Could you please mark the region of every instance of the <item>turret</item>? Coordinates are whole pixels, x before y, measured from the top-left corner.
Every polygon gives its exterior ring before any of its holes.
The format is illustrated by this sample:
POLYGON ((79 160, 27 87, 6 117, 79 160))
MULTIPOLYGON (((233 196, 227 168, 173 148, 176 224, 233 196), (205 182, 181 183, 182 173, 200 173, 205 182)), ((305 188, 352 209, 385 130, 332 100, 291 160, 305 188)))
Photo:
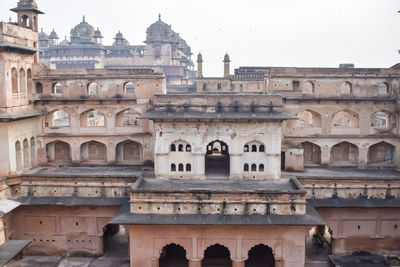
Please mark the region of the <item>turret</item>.
POLYGON ((57 34, 54 29, 53 27, 53 29, 49 36, 50 44, 50 46, 54 45, 58 45, 58 40, 59 38, 57 34))
POLYGON ((226 52, 226 54, 223 61, 224 63, 224 78, 228 78, 230 74, 230 62, 231 62, 228 54, 226 52))
POLYGON ((197 59, 197 76, 198 78, 202 78, 203 76, 203 60, 202 55, 203 54, 199 53, 197 59))
POLYGON ((38 15, 40 14, 44 14, 42 11, 38 10, 35 0, 20 0, 18 3, 16 8, 10 10, 18 14, 18 24, 19 26, 31 29, 33 31, 38 32, 38 15))

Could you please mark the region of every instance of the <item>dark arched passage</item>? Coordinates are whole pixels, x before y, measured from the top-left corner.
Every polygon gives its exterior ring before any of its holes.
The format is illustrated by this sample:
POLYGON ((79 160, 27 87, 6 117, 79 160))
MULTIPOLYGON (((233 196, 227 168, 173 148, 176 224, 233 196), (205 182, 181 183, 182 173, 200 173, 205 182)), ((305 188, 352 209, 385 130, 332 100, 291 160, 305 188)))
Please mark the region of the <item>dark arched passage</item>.
POLYGON ((207 145, 207 150, 205 158, 205 170, 206 176, 214 178, 225 178, 229 177, 230 173, 230 162, 229 149, 227 144, 221 141, 217 140, 212 142, 207 145))
POLYGON ((255 246, 249 251, 248 258, 245 263, 245 267, 274 267, 275 265, 275 261, 272 249, 267 246, 260 244, 256 246, 255 246))
POLYGON ((170 244, 163 247, 159 260, 159 267, 188 267, 188 261, 186 257, 186 253, 185 249, 181 246, 174 244, 170 244))
POLYGON ((217 244, 209 247, 205 250, 204 257, 202 261, 202 267, 231 267, 232 265, 232 261, 230 257, 230 253, 228 249, 224 246, 217 244))

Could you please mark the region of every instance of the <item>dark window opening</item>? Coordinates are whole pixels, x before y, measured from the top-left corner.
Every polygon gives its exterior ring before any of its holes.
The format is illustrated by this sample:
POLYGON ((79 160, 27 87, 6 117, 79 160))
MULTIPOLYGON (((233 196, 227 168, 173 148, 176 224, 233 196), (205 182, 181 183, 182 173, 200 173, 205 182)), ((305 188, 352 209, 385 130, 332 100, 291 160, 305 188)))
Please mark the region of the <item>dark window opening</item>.
POLYGON ((264 164, 260 164, 259 167, 259 172, 264 172, 264 164))
POLYGON ((184 170, 184 165, 183 164, 179 164, 178 169, 179 172, 183 172, 184 170))
POLYGON ((247 172, 249 171, 249 166, 246 162, 246 164, 244 164, 244 171, 247 172))
POLYGON ((264 145, 260 145, 259 150, 259 152, 265 152, 265 146, 264 145))
POLYGON ((256 164, 252 164, 251 166, 251 170, 252 172, 256 172, 257 170, 257 165, 256 164))
POLYGON ((171 172, 176 172, 176 165, 175 164, 171 164, 171 172))
POLYGON ((176 150, 176 146, 177 145, 173 144, 171 146, 171 152, 175 152, 176 150))
POLYGON ((256 145, 252 145, 252 152, 257 152, 257 146, 256 145))
POLYGON ((191 172, 191 164, 186 164, 186 172, 191 172))

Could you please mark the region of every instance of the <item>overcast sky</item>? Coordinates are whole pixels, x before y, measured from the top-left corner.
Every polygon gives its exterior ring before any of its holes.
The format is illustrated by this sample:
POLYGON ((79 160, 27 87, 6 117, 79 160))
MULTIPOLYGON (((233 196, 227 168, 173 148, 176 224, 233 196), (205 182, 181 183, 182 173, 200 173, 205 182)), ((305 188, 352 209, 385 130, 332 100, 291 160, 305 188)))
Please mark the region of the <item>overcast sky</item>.
MULTIPOLYGON (((186 40, 192 48, 194 62, 199 51, 203 54, 204 64, 204 74, 208 76, 220 76, 223 72, 223 57, 225 52, 229 52, 232 62, 232 69, 241 66, 283 66, 336 67, 341 63, 353 63, 358 67, 389 67, 400 61, 400 56, 397 52, 400 48, 400 10, 400 0, 258 0, 203 0, 199 1, 181 0, 70 0, 66 1, 56 0, 36 0, 40 10, 47 13, 39 18, 39 26, 49 33, 54 27, 60 38, 68 37, 72 27, 82 21, 82 16, 86 15, 86 21, 95 27, 99 27, 105 37, 104 44, 110 44, 116 33, 120 30, 131 44, 142 44, 147 27, 158 19, 158 14, 161 13, 163 21, 167 23, 186 40)), ((9 9, 15 7, 17 0, 0 0, 0 20, 8 21, 10 15, 14 21, 16 17, 9 9)))

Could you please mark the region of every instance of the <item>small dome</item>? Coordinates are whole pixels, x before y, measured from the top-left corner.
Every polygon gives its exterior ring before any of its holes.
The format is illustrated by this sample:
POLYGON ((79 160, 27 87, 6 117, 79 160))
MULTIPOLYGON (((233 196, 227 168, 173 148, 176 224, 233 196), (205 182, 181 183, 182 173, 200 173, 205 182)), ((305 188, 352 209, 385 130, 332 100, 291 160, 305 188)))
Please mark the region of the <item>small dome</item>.
POLYGON ((115 40, 112 45, 113 46, 130 46, 129 42, 124 38, 122 33, 120 31, 115 35, 117 36, 113 39, 115 40))
MULTIPOLYGON (((74 43, 96 43, 95 38, 95 32, 94 27, 87 23, 84 15, 83 18, 82 22, 75 26, 71 31, 71 42, 74 43)), ((101 35, 100 31, 97 32, 101 35)))
POLYGON ((94 38, 103 38, 101 31, 100 31, 98 27, 97 29, 94 33, 94 38))
POLYGON ((39 32, 38 37, 40 41, 49 40, 49 36, 43 31, 43 29, 42 27, 40 34, 39 32))
POLYGON ((59 39, 58 35, 57 34, 54 29, 53 29, 49 36, 49 39, 59 39))
POLYGON ((65 35, 65 39, 59 43, 59 45, 63 45, 63 46, 71 44, 68 42, 70 41, 68 41, 66 36, 65 35))
POLYGON ((172 39, 173 32, 170 25, 169 25, 165 23, 161 20, 161 16, 159 16, 159 20, 152 24, 148 27, 146 32, 147 36, 146 38, 146 42, 169 41, 172 39))
POLYGON ((226 55, 224 57, 224 62, 230 62, 230 58, 227 52, 226 55))

